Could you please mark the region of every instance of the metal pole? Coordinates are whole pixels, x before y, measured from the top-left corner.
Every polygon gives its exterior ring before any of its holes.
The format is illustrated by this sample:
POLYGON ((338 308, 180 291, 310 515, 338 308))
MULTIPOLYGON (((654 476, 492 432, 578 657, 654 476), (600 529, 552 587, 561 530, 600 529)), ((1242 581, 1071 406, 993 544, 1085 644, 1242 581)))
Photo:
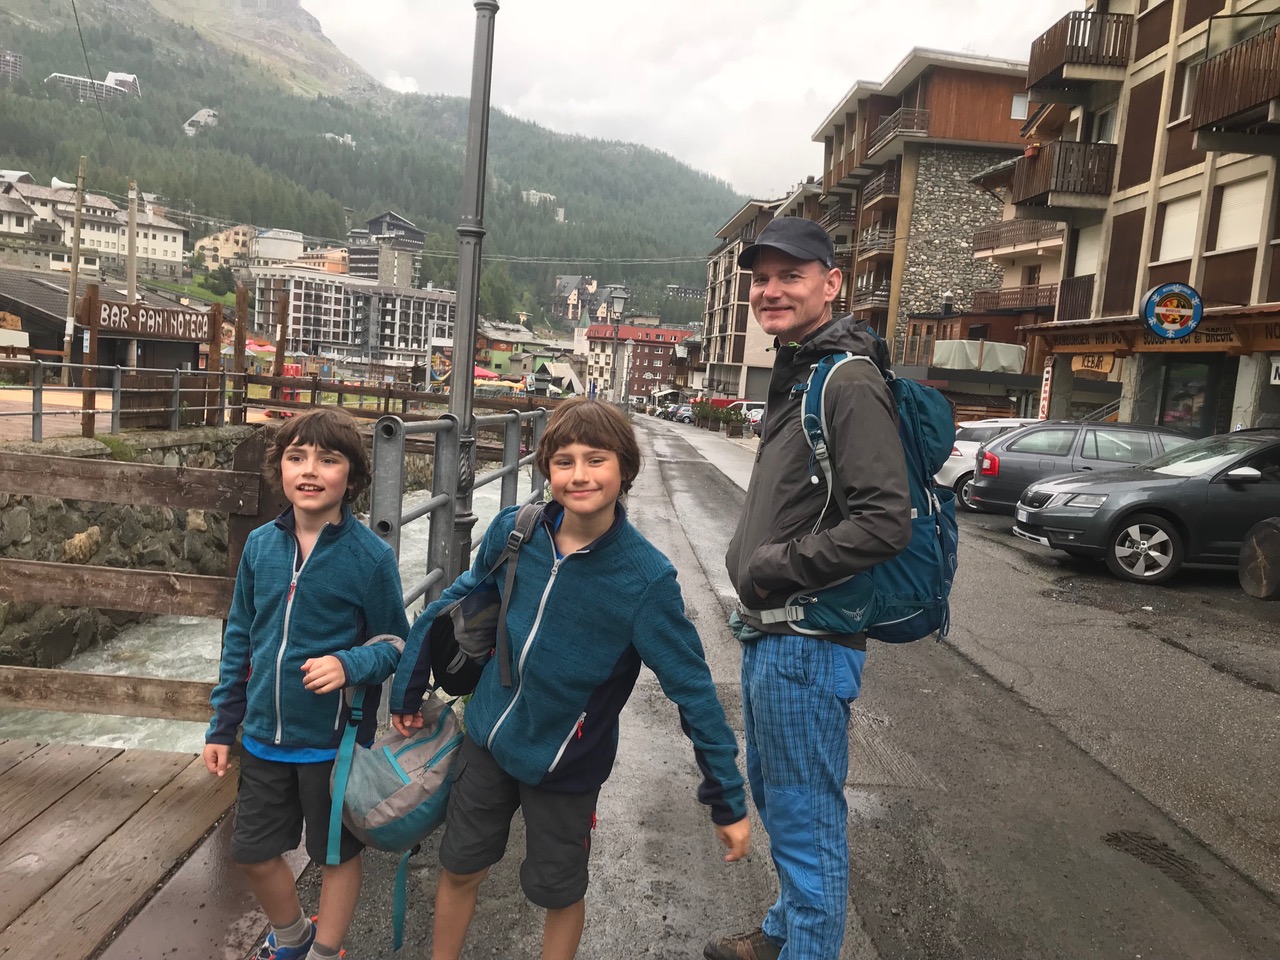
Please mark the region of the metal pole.
POLYGON ((457 418, 459 426, 459 461, 456 509, 453 531, 455 549, 451 559, 459 570, 449 570, 451 577, 470 563, 471 530, 476 521, 472 508, 476 455, 476 442, 473 403, 473 376, 465 371, 474 364, 480 281, 482 242, 486 232, 483 223, 486 178, 492 61, 494 38, 494 20, 499 7, 497 0, 475 0, 476 22, 472 84, 462 202, 462 216, 457 230, 459 242, 458 305, 453 342, 453 373, 448 411, 457 418))
POLYGON ((175 369, 172 376, 172 383, 171 402, 172 406, 171 417, 171 424, 170 429, 176 431, 180 429, 181 423, 181 370, 175 369))
MULTIPOLYGON (((438 567, 446 573, 444 583, 452 582, 461 567, 469 566, 469 557, 459 560, 453 550, 457 500, 451 498, 448 503, 431 515, 428 541, 427 572, 438 567)), ((457 488, 457 468, 460 462, 458 424, 452 414, 444 414, 441 419, 452 421, 451 429, 435 434, 432 475, 432 494, 453 493, 457 488)), ((439 588, 433 588, 428 595, 428 599, 436 599, 443 585, 439 588)))
POLYGON ((44 361, 36 361, 33 377, 32 408, 32 440, 37 443, 42 441, 43 392, 44 374, 44 361))
POLYGON ((70 387, 71 379, 72 344, 74 333, 76 299, 78 291, 78 271, 79 265, 84 186, 87 164, 87 156, 80 156, 76 185, 76 199, 73 225, 72 254, 68 292, 68 301, 64 334, 64 360, 62 374, 62 384, 70 387))
POLYGON ((369 527, 391 546, 398 558, 400 551, 400 538, 403 492, 405 443, 404 422, 398 417, 389 416, 378 419, 373 431, 372 473, 369 527))
MULTIPOLYGON (((545 429, 548 417, 548 411, 544 408, 539 408, 538 415, 533 421, 531 452, 536 452, 541 444, 542 435, 545 429)), ((536 457, 532 465, 532 480, 530 492, 542 495, 547 478, 539 470, 536 457)))
POLYGON ((503 448, 503 467, 516 465, 517 469, 508 474, 504 474, 501 480, 500 506, 504 508, 515 504, 517 500, 519 479, 518 466, 522 433, 522 428, 519 409, 514 409, 508 412, 508 422, 504 425, 503 448))
POLYGON ((122 368, 118 364, 113 368, 112 381, 112 402, 110 420, 110 433, 114 435, 119 434, 121 422, 122 388, 122 368))
MULTIPOLYGON (((129 184, 129 199, 126 278, 127 288, 127 302, 131 305, 137 302, 137 204, 138 196, 136 180, 130 179, 129 184)), ((137 368, 137 358, 138 342, 135 337, 127 341, 126 352, 126 365, 131 368, 137 368)))

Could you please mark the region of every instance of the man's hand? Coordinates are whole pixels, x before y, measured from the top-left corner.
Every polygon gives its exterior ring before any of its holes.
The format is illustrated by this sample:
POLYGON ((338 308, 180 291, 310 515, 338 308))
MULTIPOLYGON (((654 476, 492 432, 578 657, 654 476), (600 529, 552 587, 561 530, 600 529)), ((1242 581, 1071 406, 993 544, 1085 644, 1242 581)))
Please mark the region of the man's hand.
POLYGON ((735 823, 727 825, 715 825, 715 831, 718 838, 729 851, 724 857, 724 862, 733 862, 743 858, 750 852, 750 825, 747 816, 735 823))
POLYGON ((304 677, 304 687, 315 694, 326 694, 341 689, 346 683, 345 671, 341 662, 336 656, 330 655, 306 660, 301 667, 304 677))
POLYGON ((412 714, 392 714, 391 721, 393 728, 403 737, 410 737, 416 730, 420 730, 424 725, 424 720, 420 711, 412 714))
POLYGON ((227 772, 230 747, 224 744, 206 744, 203 751, 202 757, 209 772, 221 778, 227 772))

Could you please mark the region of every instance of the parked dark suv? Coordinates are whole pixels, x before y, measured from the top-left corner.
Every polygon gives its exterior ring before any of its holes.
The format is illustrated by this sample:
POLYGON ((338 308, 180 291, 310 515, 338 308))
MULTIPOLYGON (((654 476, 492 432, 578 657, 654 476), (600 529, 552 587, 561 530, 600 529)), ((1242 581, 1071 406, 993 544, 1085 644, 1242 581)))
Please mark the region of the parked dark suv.
POLYGON ((1195 439, 1162 427, 1131 424, 1071 421, 1045 421, 1002 435, 983 444, 976 454, 974 479, 969 491, 969 504, 983 511, 1012 514, 1020 496, 1029 484, 1048 477, 1082 472, 1114 470, 1136 465, 1195 439))

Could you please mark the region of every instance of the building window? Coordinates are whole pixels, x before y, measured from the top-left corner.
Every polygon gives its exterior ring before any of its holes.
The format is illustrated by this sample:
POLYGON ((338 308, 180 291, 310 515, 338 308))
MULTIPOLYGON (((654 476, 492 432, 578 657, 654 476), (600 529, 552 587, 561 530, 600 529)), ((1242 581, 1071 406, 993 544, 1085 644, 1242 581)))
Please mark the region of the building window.
POLYGON ((1026 120, 1028 116, 1028 95, 1025 93, 1015 93, 1012 97, 1012 105, 1010 118, 1016 120, 1026 120))
POLYGON ((1266 184, 1266 176, 1227 184, 1216 189, 1217 222, 1210 248, 1214 251, 1256 246, 1260 239, 1266 184))
POLYGON ((1190 258, 1193 254, 1199 202, 1199 195, 1193 195, 1161 204, 1157 212, 1157 245, 1151 258, 1155 261, 1172 261, 1190 258))
POLYGON ((14 221, 15 227, 19 228, 23 228, 25 225, 25 216, 15 216, 14 221))
POLYGON ((1112 104, 1096 113, 1093 117, 1091 142, 1116 144, 1116 105, 1112 104))

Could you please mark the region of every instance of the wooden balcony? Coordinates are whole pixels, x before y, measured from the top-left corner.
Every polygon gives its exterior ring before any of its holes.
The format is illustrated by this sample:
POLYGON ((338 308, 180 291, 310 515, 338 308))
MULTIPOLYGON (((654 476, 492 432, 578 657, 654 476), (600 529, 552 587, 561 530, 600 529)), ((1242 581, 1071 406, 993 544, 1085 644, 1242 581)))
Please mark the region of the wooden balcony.
POLYGON ((1129 60, 1134 17, 1121 14, 1104 14, 1093 11, 1070 12, 1033 42, 1029 58, 1027 87, 1033 99, 1045 102, 1083 103, 1089 98, 1091 85, 1101 82, 1121 83, 1129 60))
POLYGON ((1060 223, 1047 220, 1022 220, 1016 219, 998 222, 981 228, 974 232, 973 247, 975 256, 989 255, 993 251, 1016 247, 1062 240, 1063 230, 1060 223))
POLYGON ((817 221, 819 225, 829 232, 843 225, 851 228, 856 222, 856 212, 850 209, 842 208, 832 208, 822 215, 817 221))
POLYGON ((1035 155, 1018 158, 1014 172, 1012 197, 1014 204, 1032 207, 1105 209, 1110 194, 1117 152, 1115 144, 1054 141, 1042 146, 1035 155))
POLYGON ((1091 317, 1095 275, 1090 274, 1062 280, 1060 284, 1061 291, 1055 321, 1062 321, 1084 319, 1091 317))
POLYGON ((866 231, 859 237, 857 258, 861 262, 892 259, 895 251, 895 231, 879 228, 866 231))
POLYGON ((1194 133, 1194 148, 1202 150, 1273 154, 1280 153, 1280 24, 1239 41, 1202 64, 1196 81, 1191 114, 1191 126, 1194 133))
POLYGON ((872 156, 896 138, 903 136, 923 137, 929 134, 929 110, 903 107, 885 118, 872 132, 867 139, 867 157, 872 156))
POLYGON ((869 181, 863 189, 862 200, 862 208, 868 211, 878 209, 896 201, 900 192, 900 178, 896 168, 884 171, 869 181))
POLYGON ((1056 303, 1058 288, 1056 283, 1025 286, 981 289, 975 291, 972 308, 973 312, 994 312, 998 311, 1025 312, 1040 310, 1052 310, 1056 303))
POLYGON ((870 285, 855 289, 850 299, 851 308, 857 310, 864 309, 887 308, 890 295, 890 285, 886 282, 875 285, 870 285))

